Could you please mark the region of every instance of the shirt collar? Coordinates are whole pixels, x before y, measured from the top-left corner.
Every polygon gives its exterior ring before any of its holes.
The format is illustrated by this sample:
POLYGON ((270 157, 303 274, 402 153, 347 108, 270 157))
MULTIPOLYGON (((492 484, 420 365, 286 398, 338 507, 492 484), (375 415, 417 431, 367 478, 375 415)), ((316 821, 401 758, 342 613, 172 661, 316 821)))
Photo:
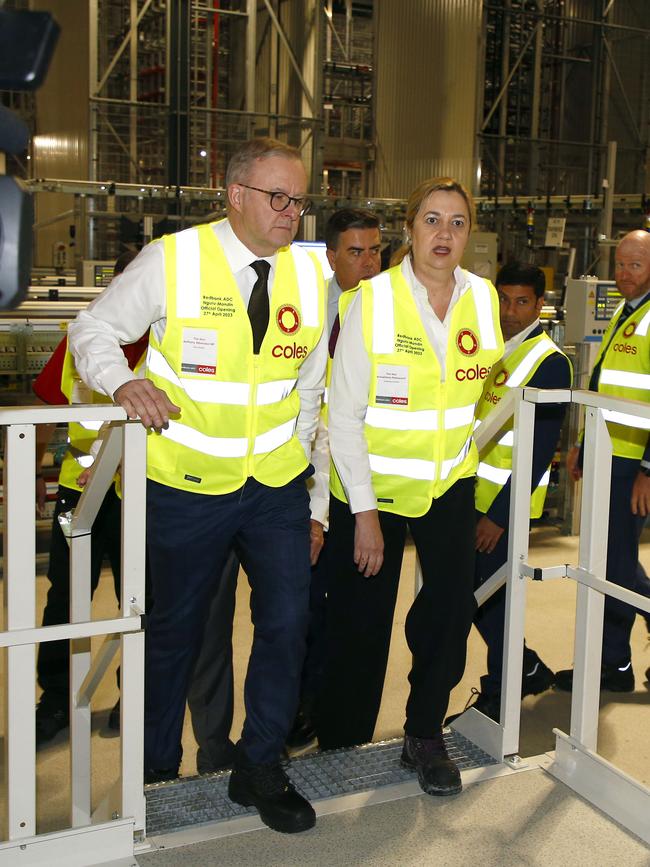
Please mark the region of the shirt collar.
POLYGON ((522 344, 528 337, 540 324, 540 320, 538 317, 533 323, 513 337, 504 342, 504 348, 503 359, 505 359, 521 346, 522 344))
POLYGON ((236 235, 228 219, 215 224, 215 232, 221 244, 231 272, 235 275, 250 267, 251 263, 260 259, 267 261, 273 270, 276 264, 277 253, 269 257, 259 257, 249 250, 236 235))
MULTIPOLYGON (((469 288, 471 284, 464 270, 458 265, 453 272, 455 283, 454 289, 452 293, 452 299, 456 300, 462 296, 469 288)), ((402 261, 401 266, 402 273, 406 280, 417 290, 426 292, 426 289, 416 276, 413 269, 410 256, 406 255, 402 261)))
POLYGON ((632 300, 627 302, 632 308, 632 309, 636 309, 644 303, 650 299, 650 293, 645 293, 645 294, 632 300))
POLYGON ((334 275, 333 273, 329 281, 328 294, 329 301, 338 303, 338 300, 341 295, 343 291, 338 283, 335 273, 334 275))

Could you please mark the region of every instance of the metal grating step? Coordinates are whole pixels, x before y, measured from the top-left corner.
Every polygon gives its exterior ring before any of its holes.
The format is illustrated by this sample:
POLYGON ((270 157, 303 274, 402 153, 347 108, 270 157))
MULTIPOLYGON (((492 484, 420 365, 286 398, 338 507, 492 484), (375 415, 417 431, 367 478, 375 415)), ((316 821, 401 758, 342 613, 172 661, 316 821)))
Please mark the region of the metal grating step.
MULTIPOLYGON (((315 753, 292 759, 288 772, 295 785, 311 802, 411 781, 415 776, 414 772, 401 768, 399 761, 403 743, 402 738, 354 748, 315 753)), ((173 832, 191 826, 256 814, 255 808, 245 808, 231 802, 227 795, 229 771, 202 777, 190 777, 175 781, 145 787, 147 807, 147 834, 150 836, 173 832)), ((464 770, 498 764, 495 760, 457 732, 451 731, 444 735, 449 756, 464 770)))

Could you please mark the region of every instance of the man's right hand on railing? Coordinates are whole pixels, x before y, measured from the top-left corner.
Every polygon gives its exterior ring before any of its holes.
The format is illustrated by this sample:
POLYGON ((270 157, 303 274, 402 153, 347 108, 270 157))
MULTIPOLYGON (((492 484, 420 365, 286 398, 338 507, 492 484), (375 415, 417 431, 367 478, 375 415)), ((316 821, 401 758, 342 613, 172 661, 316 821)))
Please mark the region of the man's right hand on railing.
POLYGON ((566 463, 567 470, 570 476, 576 481, 580 480, 582 477, 582 469, 579 465, 580 446, 574 446, 568 451, 566 463))
POLYGON ((180 413, 180 408, 172 403, 165 392, 154 385, 149 379, 135 379, 127 382, 117 388, 113 396, 115 402, 124 408, 129 418, 134 419, 139 417, 146 428, 152 428, 158 432, 168 427, 169 416, 180 413))

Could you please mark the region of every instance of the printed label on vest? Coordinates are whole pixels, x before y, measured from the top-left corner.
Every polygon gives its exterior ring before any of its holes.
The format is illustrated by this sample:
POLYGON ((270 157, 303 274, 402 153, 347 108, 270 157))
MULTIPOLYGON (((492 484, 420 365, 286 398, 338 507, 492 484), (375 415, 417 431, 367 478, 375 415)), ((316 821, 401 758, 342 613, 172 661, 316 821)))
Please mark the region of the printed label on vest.
POLYGON ((378 496, 377 501, 379 503, 386 503, 390 504, 394 503, 394 499, 392 498, 379 498, 378 496))
POLYGON ((185 474, 184 477, 185 480, 197 483, 201 483, 202 482, 202 478, 194 476, 189 474, 185 474))
POLYGON ((216 374, 217 346, 217 333, 214 329, 191 328, 183 328, 183 338, 181 368, 182 372, 210 376, 216 374))
POLYGON ((379 364, 377 367, 377 377, 375 393, 376 393, 375 402, 378 404, 408 405, 408 367, 401 365, 387 365, 379 364))
POLYGON ((213 316, 218 317, 231 318, 235 315, 236 309, 233 299, 227 296, 215 296, 204 294, 201 299, 201 316, 213 316))
POLYGON ((401 333, 397 333, 395 339, 395 351, 417 356, 421 356, 424 352, 424 345, 422 337, 407 335, 401 333))

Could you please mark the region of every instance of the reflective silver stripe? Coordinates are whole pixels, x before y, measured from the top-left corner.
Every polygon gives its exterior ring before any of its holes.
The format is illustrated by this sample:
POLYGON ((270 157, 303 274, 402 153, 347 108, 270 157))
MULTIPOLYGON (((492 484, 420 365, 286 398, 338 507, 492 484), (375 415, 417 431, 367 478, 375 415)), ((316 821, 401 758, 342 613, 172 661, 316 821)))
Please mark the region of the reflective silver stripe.
POLYGON ((394 350, 394 305, 390 277, 388 273, 384 272, 371 280, 373 292, 373 354, 391 354, 394 350))
POLYGON ((435 478, 435 470, 436 466, 435 462, 417 459, 397 458, 390 458, 373 454, 369 454, 370 467, 373 472, 384 475, 393 475, 427 481, 433 481, 435 478))
POLYGON ((366 423, 372 427, 399 430, 425 430, 430 431, 437 430, 438 422, 438 410, 426 410, 410 412, 402 410, 396 410, 374 407, 368 407, 365 419, 366 423))
POLYGON ((84 468, 87 468, 93 465, 95 459, 93 455, 89 454, 70 444, 68 439, 68 451, 78 464, 84 468))
POLYGON ((201 285, 200 274, 200 249, 198 228, 189 228, 175 234, 176 252, 176 318, 200 318, 201 285))
POLYGON ((444 428, 448 430, 471 425, 473 420, 475 409, 475 404, 471 404, 466 406, 449 409, 444 412, 444 428))
POLYGON ((458 454, 455 458, 443 461, 441 467, 441 479, 446 480, 453 469, 464 461, 470 450, 472 442, 472 437, 470 436, 458 454))
POLYGON ((286 379, 262 383, 258 384, 256 400, 257 405, 266 405, 279 402, 287 397, 293 390, 298 379, 286 379))
MULTIPOLYGON (((498 485, 503 486, 508 482, 511 474, 511 470, 503 469, 494 467, 486 463, 480 462, 477 471, 477 476, 498 485)), ((548 487, 550 479, 550 470, 547 470, 541 478, 538 487, 548 487)))
POLYGON ((506 384, 509 388, 519 387, 529 373, 536 362, 545 354, 551 351, 552 347, 546 340, 542 340, 530 350, 507 379, 506 384))
POLYGON ((643 337, 647 336, 649 325, 650 327, 650 310, 648 310, 639 323, 635 330, 635 334, 643 337))
POLYGON ((226 458, 245 457, 248 450, 248 441, 247 437, 239 438, 227 438, 211 437, 180 423, 170 420, 168 428, 161 431, 161 435, 179 444, 184 445, 194 450, 213 457, 222 457, 226 458))
POLYGON ((599 378, 599 383, 605 385, 612 385, 619 386, 641 390, 650 390, 650 374, 643 374, 603 368, 599 378))
POLYGON ((646 430, 650 429, 650 419, 643 418, 630 414, 615 411, 603 410, 603 416, 606 421, 646 430))
POLYGON ((326 387, 324 389, 322 401, 323 405, 327 404, 329 400, 329 389, 330 388, 326 387))
POLYGON ((254 454, 268 453, 282 446, 292 438, 296 424, 296 417, 256 437, 254 445, 254 454))
POLYGON ((309 254, 302 248, 293 244, 290 249, 294 259, 300 298, 300 308, 303 324, 310 327, 317 327, 319 323, 318 308, 318 279, 315 262, 309 254))
POLYGON ((504 446, 513 447, 514 443, 514 430, 509 431, 502 437, 498 441, 498 445, 504 446))
POLYGON ((501 486, 505 485, 509 479, 511 474, 511 470, 498 468, 492 466, 484 462, 480 462, 477 469, 477 476, 481 478, 501 486))
MULTIPOLYGON (((177 375, 163 355, 150 345, 147 358, 147 366, 150 371, 185 391, 192 400, 199 402, 233 405, 247 405, 249 401, 250 387, 248 383, 227 382, 182 378, 177 375)), ((291 393, 297 381, 296 379, 285 379, 259 384, 257 391, 257 405, 266 405, 281 401, 291 393)))
POLYGON ((483 349, 496 349, 497 345, 497 341, 492 311, 491 298, 489 287, 484 280, 476 275, 472 274, 470 278, 481 338, 481 344, 483 349))
POLYGON ((105 422, 99 421, 89 421, 87 420, 79 422, 80 426, 87 430, 98 432, 104 423, 105 422))

